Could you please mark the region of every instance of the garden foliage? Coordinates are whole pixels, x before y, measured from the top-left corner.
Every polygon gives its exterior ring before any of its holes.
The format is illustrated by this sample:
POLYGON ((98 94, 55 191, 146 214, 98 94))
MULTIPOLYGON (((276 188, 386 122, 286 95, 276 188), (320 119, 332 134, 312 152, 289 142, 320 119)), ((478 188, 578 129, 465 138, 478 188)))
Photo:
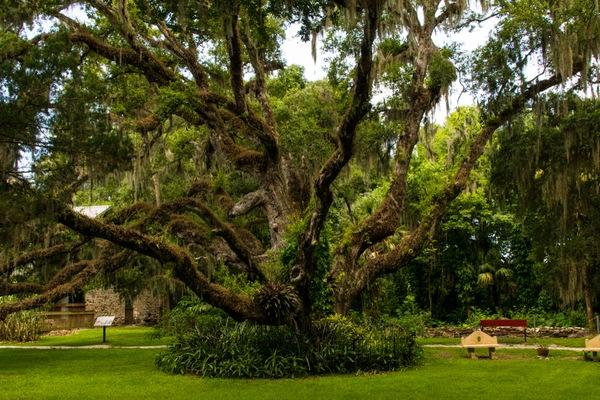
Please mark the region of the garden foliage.
POLYGON ((24 311, 8 315, 4 321, 0 321, 0 341, 6 341, 23 342, 36 340, 39 336, 42 320, 40 313, 36 311, 24 311))
POLYGON ((300 335, 288 326, 272 326, 258 325, 247 322, 238 323, 229 318, 213 314, 206 314, 198 318, 193 329, 185 334, 179 335, 177 343, 168 350, 157 357, 156 363, 159 368, 170 373, 188 373, 211 377, 266 378, 278 378, 322 374, 393 370, 414 365, 419 361, 421 353, 413 331, 397 326, 380 329, 355 324, 348 318, 337 316, 321 319, 314 324, 309 334, 300 335))

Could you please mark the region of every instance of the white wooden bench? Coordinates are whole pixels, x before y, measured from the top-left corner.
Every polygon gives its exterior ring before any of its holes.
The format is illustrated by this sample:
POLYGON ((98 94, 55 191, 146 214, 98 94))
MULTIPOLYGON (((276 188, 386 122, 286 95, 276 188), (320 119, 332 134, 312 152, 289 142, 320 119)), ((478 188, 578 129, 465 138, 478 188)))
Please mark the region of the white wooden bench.
POLYGON ((489 358, 494 360, 495 356, 495 350, 498 345, 497 338, 489 335, 485 333, 480 330, 476 330, 468 336, 464 338, 461 338, 461 346, 467 349, 468 354, 468 358, 472 359, 476 358, 475 349, 482 348, 487 348, 489 353, 489 358))

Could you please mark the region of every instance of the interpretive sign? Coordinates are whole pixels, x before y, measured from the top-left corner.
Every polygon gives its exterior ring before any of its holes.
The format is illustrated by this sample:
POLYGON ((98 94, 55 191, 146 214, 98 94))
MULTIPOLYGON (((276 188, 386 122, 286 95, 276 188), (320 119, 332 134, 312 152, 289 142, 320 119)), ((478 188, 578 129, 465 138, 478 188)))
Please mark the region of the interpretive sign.
POLYGON ((115 316, 98 316, 94 324, 94 326, 112 326, 115 316))
POLYGON ((100 327, 100 325, 103 329, 103 341, 101 342, 105 343, 106 341, 106 327, 108 326, 112 326, 115 316, 98 316, 94 324, 95 327, 100 327))

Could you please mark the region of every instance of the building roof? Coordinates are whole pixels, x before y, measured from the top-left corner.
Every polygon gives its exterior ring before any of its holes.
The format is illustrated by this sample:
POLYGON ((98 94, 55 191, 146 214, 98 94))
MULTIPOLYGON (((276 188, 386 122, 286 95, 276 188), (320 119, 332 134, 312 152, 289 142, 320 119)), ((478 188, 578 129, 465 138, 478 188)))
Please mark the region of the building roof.
POLYGON ((94 205, 90 206, 79 206, 73 207, 74 211, 75 211, 81 214, 90 218, 96 218, 96 217, 104 212, 112 206, 109 205, 94 205))

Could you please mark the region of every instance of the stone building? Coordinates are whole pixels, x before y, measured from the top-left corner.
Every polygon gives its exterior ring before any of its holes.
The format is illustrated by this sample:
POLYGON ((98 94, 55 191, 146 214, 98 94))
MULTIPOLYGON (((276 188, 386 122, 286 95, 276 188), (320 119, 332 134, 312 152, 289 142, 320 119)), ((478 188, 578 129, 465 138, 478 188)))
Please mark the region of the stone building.
MULTIPOLYGON (((91 327, 98 316, 115 316, 114 325, 144 324, 149 325, 158 323, 163 305, 163 303, 159 297, 155 296, 148 290, 144 290, 135 297, 129 304, 114 290, 110 289, 93 289, 86 292, 75 293, 62 299, 50 310, 45 313, 45 330, 91 327)), ((106 211, 111 206, 101 205, 74 207, 75 211, 91 218, 95 218, 106 211)))
POLYGON ((125 302, 122 297, 112 289, 94 289, 85 293, 85 311, 94 312, 95 318, 102 315, 115 315, 114 325, 135 324, 153 325, 159 321, 162 306, 162 302, 148 290, 142 291, 134 300, 131 307, 127 307, 125 302))

